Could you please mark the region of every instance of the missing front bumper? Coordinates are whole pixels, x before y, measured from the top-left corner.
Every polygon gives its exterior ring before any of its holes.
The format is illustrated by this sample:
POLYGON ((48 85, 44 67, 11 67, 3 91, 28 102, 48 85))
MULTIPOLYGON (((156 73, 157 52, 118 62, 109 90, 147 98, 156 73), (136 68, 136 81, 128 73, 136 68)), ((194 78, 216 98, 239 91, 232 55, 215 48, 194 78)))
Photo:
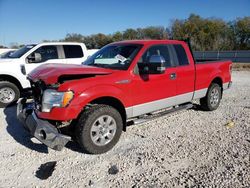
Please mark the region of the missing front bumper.
POLYGON ((18 101, 17 110, 17 117, 22 123, 25 128, 30 134, 36 138, 41 142, 51 148, 55 150, 61 151, 62 149, 71 139, 70 137, 59 133, 56 127, 55 127, 47 121, 45 120, 39 119, 36 114, 33 110, 33 103, 31 102, 27 102, 27 100, 25 99, 21 99, 18 101))

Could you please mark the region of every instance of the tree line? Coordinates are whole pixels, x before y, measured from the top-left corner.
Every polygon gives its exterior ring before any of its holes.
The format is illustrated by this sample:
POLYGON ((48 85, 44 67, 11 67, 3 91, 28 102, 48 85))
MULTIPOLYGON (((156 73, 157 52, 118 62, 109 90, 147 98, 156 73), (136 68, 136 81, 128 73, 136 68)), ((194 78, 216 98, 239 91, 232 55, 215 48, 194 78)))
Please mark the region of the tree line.
MULTIPOLYGON (((100 33, 86 36, 76 33, 70 33, 66 35, 64 39, 58 40, 60 41, 81 42, 85 43, 88 48, 100 48, 107 44, 112 42, 124 40, 145 39, 175 39, 179 40, 189 38, 191 39, 192 46, 194 50, 204 51, 205 50, 250 50, 250 17, 238 18, 232 21, 226 22, 224 20, 216 18, 203 18, 198 15, 192 14, 186 19, 178 19, 172 20, 170 27, 158 26, 157 27, 153 26, 142 28, 133 29, 131 28, 127 29, 123 32, 119 31, 112 34, 104 34, 100 33)), ((43 40, 46 42, 47 40, 43 40)))

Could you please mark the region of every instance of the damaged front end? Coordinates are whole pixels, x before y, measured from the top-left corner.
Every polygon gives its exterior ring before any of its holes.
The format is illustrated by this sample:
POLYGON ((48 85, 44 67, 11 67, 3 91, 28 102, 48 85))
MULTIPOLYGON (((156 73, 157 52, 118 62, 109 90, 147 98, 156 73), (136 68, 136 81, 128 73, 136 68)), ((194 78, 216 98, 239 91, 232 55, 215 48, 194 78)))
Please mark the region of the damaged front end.
POLYGON ((59 133, 58 129, 48 121, 44 120, 38 118, 34 110, 34 101, 30 99, 28 100, 24 98, 20 99, 19 99, 17 107, 17 117, 22 123, 25 128, 30 134, 36 138, 41 142, 51 148, 60 151, 71 139, 71 137, 64 135, 59 133))
POLYGON ((71 139, 71 137, 66 135, 61 134, 58 128, 59 124, 57 126, 51 123, 52 121, 41 119, 37 116, 36 111, 40 111, 49 112, 53 105, 53 103, 57 105, 56 101, 51 101, 51 104, 44 101, 44 94, 50 90, 55 91, 56 86, 50 86, 49 88, 41 81, 35 83, 31 81, 31 90, 29 90, 24 98, 19 99, 17 106, 17 116, 18 120, 22 123, 24 127, 30 134, 36 138, 42 143, 55 150, 60 151, 71 139))
POLYGON ((56 150, 62 150, 66 143, 71 140, 71 129, 73 125, 72 120, 76 119, 82 106, 73 100, 78 97, 80 92, 87 88, 81 83, 85 79, 111 74, 113 71, 104 69, 86 66, 69 65, 59 64, 47 64, 34 69, 28 76, 29 81, 30 79, 31 88, 28 95, 18 101, 17 110, 17 116, 24 126, 30 133, 30 134, 49 147, 56 150), (74 91, 73 83, 77 84, 78 92, 74 91), (67 131, 67 135, 61 134, 62 130, 67 131))

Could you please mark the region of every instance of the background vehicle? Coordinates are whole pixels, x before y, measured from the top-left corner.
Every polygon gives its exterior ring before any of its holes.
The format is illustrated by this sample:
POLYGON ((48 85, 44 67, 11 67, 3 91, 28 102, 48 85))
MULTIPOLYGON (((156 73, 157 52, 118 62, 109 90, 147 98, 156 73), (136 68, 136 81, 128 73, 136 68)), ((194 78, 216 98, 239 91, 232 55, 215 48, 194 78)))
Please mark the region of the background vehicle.
POLYGON ((5 53, 10 51, 14 51, 18 49, 5 48, 0 48, 0 56, 5 53))
POLYGON ((88 51, 85 44, 81 43, 59 42, 52 42, 50 43, 43 43, 35 45, 36 44, 27 45, 20 49, 9 55, 7 59, 0 59, 0 107, 4 107, 11 103, 15 101, 20 97, 21 91, 26 88, 30 88, 30 83, 26 78, 28 73, 32 71, 35 68, 43 64, 50 63, 80 64, 84 61, 90 56, 98 50, 93 49, 88 51))
POLYGON ((125 130, 128 123, 139 123, 153 117, 164 115, 169 112, 192 107, 192 100, 199 99, 203 109, 211 111, 218 108, 224 90, 229 88, 231 84, 231 61, 227 61, 195 62, 189 47, 184 41, 166 40, 154 40, 150 41, 128 41, 113 43, 104 47, 84 62, 84 65, 70 65, 64 66, 53 64, 48 64, 37 68, 28 75, 33 91, 32 97, 25 98, 19 101, 18 106, 17 115, 20 121, 24 122, 24 126, 40 141, 50 147, 60 151, 69 140, 71 135, 77 141, 84 150, 90 153, 102 153, 111 149, 118 141, 122 131, 125 130))
POLYGON ((3 58, 1 59, 6 58, 10 58, 8 57, 16 51, 17 50, 10 50, 6 52, 5 52, 1 54, 0 53, 0 58, 3 58))

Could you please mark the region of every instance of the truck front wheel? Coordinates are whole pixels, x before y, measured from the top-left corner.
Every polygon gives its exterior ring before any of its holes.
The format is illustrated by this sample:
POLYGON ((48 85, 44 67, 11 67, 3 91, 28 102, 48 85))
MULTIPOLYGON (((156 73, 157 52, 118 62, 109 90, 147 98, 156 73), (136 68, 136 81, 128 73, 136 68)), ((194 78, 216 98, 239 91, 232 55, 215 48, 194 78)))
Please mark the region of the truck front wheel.
POLYGON ((14 84, 10 82, 6 81, 0 81, 0 108, 6 107, 7 106, 18 100, 20 96, 20 92, 17 86, 14 84))
POLYGON ((202 108, 203 109, 207 111, 212 111, 217 109, 220 103, 220 102, 222 95, 222 88, 216 83, 212 83, 208 89, 206 96, 204 98, 200 99, 200 103, 202 108))
POLYGON ((114 108, 107 105, 99 104, 93 106, 88 109, 85 109, 81 115, 75 128, 75 134, 76 140, 84 151, 88 153, 95 154, 105 153, 112 148, 118 141, 122 132, 123 123, 122 118, 119 112, 114 108))

